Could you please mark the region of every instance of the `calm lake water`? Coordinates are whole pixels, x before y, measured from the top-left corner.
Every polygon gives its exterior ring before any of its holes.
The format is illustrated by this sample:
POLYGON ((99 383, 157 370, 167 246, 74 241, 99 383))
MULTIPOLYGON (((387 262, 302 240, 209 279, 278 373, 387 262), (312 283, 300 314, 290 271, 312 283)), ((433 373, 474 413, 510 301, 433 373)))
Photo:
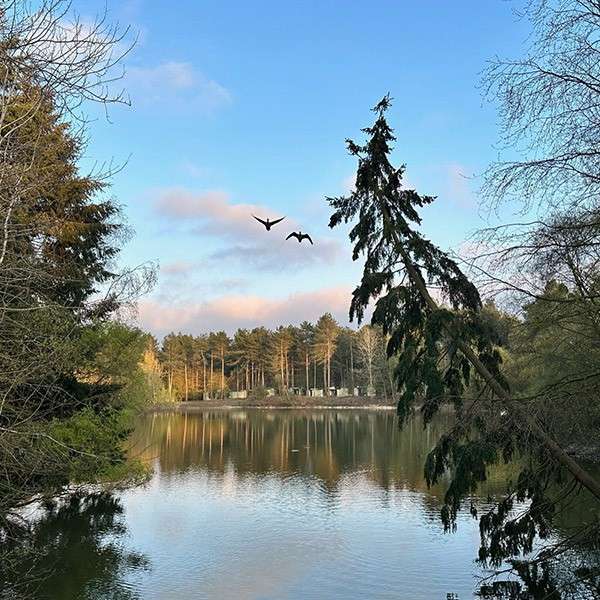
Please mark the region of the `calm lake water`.
MULTIPOLYGON (((473 598, 480 572, 474 562, 478 546, 478 523, 466 514, 460 518, 457 533, 444 534, 439 518, 441 488, 428 489, 422 476, 424 459, 440 433, 441 422, 424 428, 416 421, 399 432, 393 411, 345 410, 235 410, 182 413, 156 413, 143 416, 132 439, 131 452, 149 462, 155 471, 147 485, 118 494, 75 503, 49 520, 39 543, 58 567, 44 584, 40 597, 53 599, 106 598, 156 600, 179 599, 420 599, 473 598)), ((501 489, 505 474, 496 472, 485 493, 501 489)))

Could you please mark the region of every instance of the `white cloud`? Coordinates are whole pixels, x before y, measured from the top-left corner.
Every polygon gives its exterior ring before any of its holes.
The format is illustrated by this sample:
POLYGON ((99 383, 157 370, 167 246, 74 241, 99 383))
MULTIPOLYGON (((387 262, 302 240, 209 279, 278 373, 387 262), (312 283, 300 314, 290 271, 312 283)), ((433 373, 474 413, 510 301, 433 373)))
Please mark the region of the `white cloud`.
POLYGON ((231 103, 232 99, 228 90, 217 82, 208 78, 196 70, 191 63, 171 61, 167 61, 152 67, 128 67, 125 79, 125 83, 134 103, 141 105, 161 104, 167 102, 175 107, 210 112, 231 103))
POLYGON ((190 261, 176 261, 170 262, 160 266, 160 273, 165 275, 172 276, 181 276, 189 274, 193 270, 198 266, 198 264, 190 261))
POLYGON ((141 326, 160 337, 172 331, 185 331, 193 334, 222 329, 231 333, 239 327, 250 328, 263 325, 272 328, 282 324, 297 324, 304 320, 315 321, 325 312, 330 312, 343 324, 347 324, 349 303, 351 298, 351 289, 346 287, 334 287, 306 292, 296 293, 280 298, 267 298, 251 295, 224 295, 205 302, 193 303, 168 304, 155 300, 146 300, 139 303, 139 321, 141 326))
POLYGON ((198 178, 205 177, 209 173, 209 169, 206 168, 197 164, 193 161, 185 159, 180 164, 181 170, 191 177, 198 178))

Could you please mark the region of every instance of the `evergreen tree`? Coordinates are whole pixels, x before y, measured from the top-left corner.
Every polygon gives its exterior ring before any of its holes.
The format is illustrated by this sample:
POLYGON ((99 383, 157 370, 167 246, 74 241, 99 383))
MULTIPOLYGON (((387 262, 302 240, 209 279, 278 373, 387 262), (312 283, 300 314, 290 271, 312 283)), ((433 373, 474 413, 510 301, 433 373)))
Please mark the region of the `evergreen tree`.
POLYGON ((340 333, 340 328, 338 324, 330 313, 325 313, 317 322, 315 327, 314 346, 315 357, 323 365, 323 382, 326 394, 329 395, 329 389, 332 385, 331 368, 332 358, 336 349, 337 340, 340 333))
POLYGON ((304 368, 304 385, 306 394, 308 395, 310 387, 310 375, 309 375, 311 359, 311 353, 314 342, 314 326, 307 321, 303 321, 300 325, 297 332, 298 338, 297 344, 301 362, 304 368))
MULTIPOLYGON (((107 187, 102 180, 80 175, 77 164, 82 152, 82 141, 60 117, 49 95, 27 88, 21 94, 22 101, 14 104, 3 126, 8 130, 25 115, 33 112, 17 129, 12 144, 20 149, 12 156, 12 164, 3 163, 2 168, 5 172, 10 169, 20 172, 18 183, 7 177, 0 178, 0 196, 7 197, 18 191, 18 200, 11 215, 11 228, 17 233, 7 241, 6 261, 16 261, 34 277, 37 291, 44 294, 45 301, 80 310, 82 318, 86 316, 89 308, 83 304, 98 290, 98 286, 115 276, 109 267, 119 251, 116 238, 123 228, 116 220, 119 214, 117 205, 109 200, 99 200, 97 195, 107 187), (35 102, 35 112, 30 105, 35 102)), ((97 301, 93 308, 95 314, 105 315, 116 306, 114 296, 109 296, 100 306, 97 301)))
POLYGON ((457 412, 458 425, 444 435, 426 459, 425 472, 429 485, 435 483, 450 469, 452 479, 446 493, 442 519, 447 528, 454 528, 460 504, 486 477, 487 466, 501 459, 511 459, 517 450, 531 458, 507 497, 480 520, 482 539, 480 558, 498 564, 505 558, 530 551, 536 536, 547 537, 555 505, 549 494, 550 482, 564 470, 600 500, 600 483, 560 447, 511 395, 500 371, 499 335, 481 315, 482 304, 477 290, 452 259, 416 230, 421 222, 419 210, 435 200, 402 186, 405 166, 395 167, 390 163, 391 145, 396 138, 384 117, 391 101, 387 95, 375 107, 376 119, 374 125, 363 130, 368 140, 362 145, 347 139, 348 150, 358 161, 355 190, 347 196, 328 198, 333 210, 330 227, 357 220, 349 234, 354 245, 353 258, 365 255, 362 280, 353 293, 349 316, 361 320, 371 299, 377 300, 371 323, 381 325, 385 335, 389 335, 388 354, 397 356, 398 364, 395 373, 400 392, 398 412, 403 422, 418 401, 426 424, 446 400, 453 402, 457 412), (510 513, 515 500, 530 500, 529 509, 515 519, 510 513), (471 386, 477 386, 479 398, 464 411, 463 400, 471 386), (434 287, 445 303, 439 307, 428 290, 434 287))
POLYGON ((225 373, 226 367, 226 356, 230 346, 230 340, 227 334, 223 331, 220 331, 212 334, 212 341, 213 347, 218 357, 220 365, 220 390, 221 398, 223 398, 225 393, 226 385, 225 373))

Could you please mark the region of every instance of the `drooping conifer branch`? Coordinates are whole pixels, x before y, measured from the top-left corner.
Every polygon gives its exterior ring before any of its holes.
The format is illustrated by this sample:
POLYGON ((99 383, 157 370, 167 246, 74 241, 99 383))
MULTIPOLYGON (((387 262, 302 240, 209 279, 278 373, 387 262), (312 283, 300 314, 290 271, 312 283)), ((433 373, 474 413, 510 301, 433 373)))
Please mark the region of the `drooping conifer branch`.
MULTIPOLYGON (((576 481, 600 500, 600 483, 558 444, 521 402, 512 396, 500 369, 501 361, 493 331, 486 330, 480 319, 481 300, 477 291, 455 262, 416 230, 421 221, 418 210, 435 199, 404 188, 401 183, 405 167, 396 168, 389 162, 390 144, 396 139, 385 118, 385 112, 391 104, 387 95, 373 110, 377 115, 374 125, 362 130, 369 137, 363 146, 347 139, 348 151, 358 159, 355 190, 347 196, 328 199, 334 210, 329 227, 357 220, 349 236, 354 245, 353 258, 366 255, 362 281, 353 294, 349 317, 361 320, 370 301, 377 299, 372 323, 381 324, 390 337, 387 353, 400 355, 396 376, 402 392, 398 408, 401 417, 405 418, 417 397, 423 399, 423 412, 426 420, 435 414, 443 398, 451 398, 460 409, 462 392, 468 386, 471 372, 479 376, 507 414, 512 424, 537 440, 554 462, 569 471, 576 481), (439 291, 449 308, 441 307, 428 290, 433 286, 439 291), (404 275, 397 284, 398 272, 404 275)), ((474 481, 485 479, 485 453, 480 447, 481 456, 476 458, 468 476, 469 483, 445 501, 453 505, 454 518, 461 495, 465 495, 474 481)), ((434 483, 445 469, 454 448, 448 443, 446 449, 428 463, 428 479, 434 483)), ((511 454, 512 449, 504 447, 502 453, 511 454)))

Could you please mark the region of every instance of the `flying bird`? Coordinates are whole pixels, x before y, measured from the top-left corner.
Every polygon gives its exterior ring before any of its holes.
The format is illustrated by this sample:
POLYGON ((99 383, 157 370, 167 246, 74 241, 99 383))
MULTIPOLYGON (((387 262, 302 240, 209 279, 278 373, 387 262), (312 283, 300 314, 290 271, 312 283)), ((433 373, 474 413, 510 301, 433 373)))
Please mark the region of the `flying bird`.
POLYGON ((300 231, 298 232, 293 232, 289 234, 286 238, 286 240, 288 240, 293 237, 295 237, 298 241, 300 244, 304 239, 308 239, 308 241, 312 244, 310 245, 314 245, 310 235, 306 234, 304 234, 300 231))
POLYGON ((271 231, 270 230, 273 226, 285 219, 285 217, 271 221, 267 218, 267 220, 266 221, 257 217, 254 215, 252 215, 257 221, 264 225, 267 231, 271 231))

